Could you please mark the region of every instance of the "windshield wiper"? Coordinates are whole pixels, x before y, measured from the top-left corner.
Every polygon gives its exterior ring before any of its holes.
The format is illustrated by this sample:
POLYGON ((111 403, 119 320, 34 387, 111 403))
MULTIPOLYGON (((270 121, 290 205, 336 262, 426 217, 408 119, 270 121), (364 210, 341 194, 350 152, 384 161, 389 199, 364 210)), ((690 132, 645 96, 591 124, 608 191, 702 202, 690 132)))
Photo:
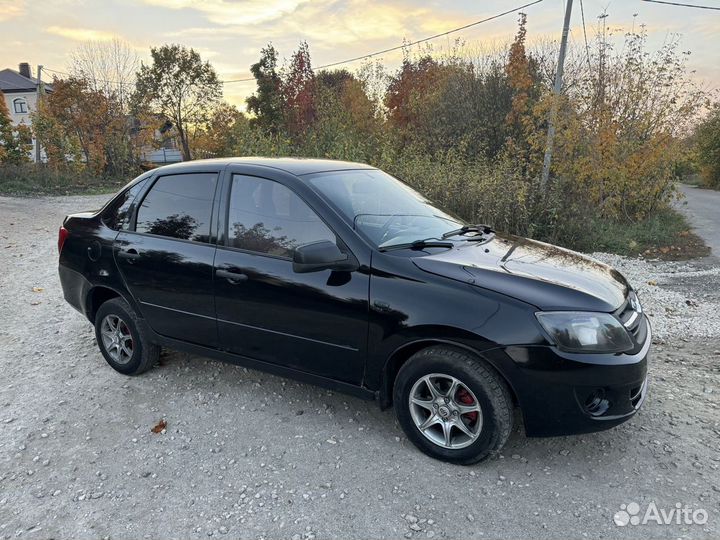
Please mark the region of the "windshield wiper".
POLYGON ((412 242, 396 244, 379 248, 379 251, 383 252, 395 250, 406 249, 420 250, 431 247, 444 248, 451 248, 455 245, 451 242, 446 242, 430 238, 428 239, 416 240, 412 242))
POLYGON ((495 232, 490 226, 482 224, 478 224, 474 225, 465 225, 458 229, 452 230, 443 234, 442 237, 444 239, 459 235, 463 235, 469 232, 476 232, 482 234, 489 234, 495 232))

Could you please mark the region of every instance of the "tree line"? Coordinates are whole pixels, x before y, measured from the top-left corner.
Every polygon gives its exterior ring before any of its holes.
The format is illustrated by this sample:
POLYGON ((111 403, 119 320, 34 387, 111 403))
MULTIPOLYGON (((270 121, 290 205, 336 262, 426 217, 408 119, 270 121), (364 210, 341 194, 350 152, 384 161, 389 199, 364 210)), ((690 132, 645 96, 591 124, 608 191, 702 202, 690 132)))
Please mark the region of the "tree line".
MULTIPOLYGON (((698 171, 711 182, 720 184, 719 111, 710 107, 711 96, 694 82, 678 37, 669 38, 659 49, 649 50, 645 27, 619 36, 601 16, 594 40, 586 47, 571 48, 567 61, 563 91, 557 99, 551 91, 556 55, 555 42, 527 44, 526 17, 521 13, 513 41, 494 50, 476 50, 460 41, 444 53, 425 48, 406 51, 400 68, 388 70, 379 62, 367 62, 354 72, 345 69, 313 70, 309 45, 304 42, 283 62, 273 44, 266 45, 251 68, 257 90, 246 100, 246 113, 223 100, 223 85, 213 67, 194 50, 177 44, 151 48, 150 62, 139 62, 130 47, 121 43, 84 45, 73 56, 69 77, 54 79, 52 94, 47 95, 33 118, 34 131, 46 150, 50 166, 87 168, 98 174, 127 176, 141 165, 141 150, 157 142, 157 133, 165 130, 178 138, 184 159, 246 155, 322 157, 366 162, 388 170, 463 217, 491 223, 500 229, 578 246, 588 219, 637 224, 667 206, 675 196, 675 180, 689 171, 698 171), (551 183, 546 190, 539 187, 548 114, 554 105, 559 113, 551 183)), ((12 140, 3 130, 0 110, 0 139, 12 140)))

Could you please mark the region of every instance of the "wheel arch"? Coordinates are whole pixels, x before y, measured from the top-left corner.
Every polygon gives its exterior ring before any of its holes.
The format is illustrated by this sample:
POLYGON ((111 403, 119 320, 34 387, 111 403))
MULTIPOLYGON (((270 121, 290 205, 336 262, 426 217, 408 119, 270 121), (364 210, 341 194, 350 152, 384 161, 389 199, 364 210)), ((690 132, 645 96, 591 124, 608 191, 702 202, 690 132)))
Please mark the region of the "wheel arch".
POLYGON ((386 361, 383 368, 381 384, 379 392, 379 402, 382 410, 392 407, 393 401, 393 388, 396 377, 402 366, 415 354, 424 349, 435 346, 444 346, 461 350, 472 355, 489 367, 505 382, 510 392, 514 405, 518 404, 517 395, 507 376, 490 361, 478 350, 465 344, 450 339, 429 337, 417 339, 404 344, 393 351, 386 361))
POLYGON ((86 298, 86 311, 87 317, 94 325, 96 315, 99 308, 102 304, 113 298, 121 298, 132 305, 123 293, 114 288, 103 285, 97 285, 89 289, 86 298))

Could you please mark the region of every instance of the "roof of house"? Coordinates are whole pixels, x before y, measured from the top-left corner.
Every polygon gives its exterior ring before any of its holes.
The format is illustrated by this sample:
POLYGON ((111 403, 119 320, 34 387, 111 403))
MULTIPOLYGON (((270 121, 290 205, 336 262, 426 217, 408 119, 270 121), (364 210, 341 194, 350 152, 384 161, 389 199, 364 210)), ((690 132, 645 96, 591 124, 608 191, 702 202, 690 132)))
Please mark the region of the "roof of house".
MULTIPOLYGON (((36 90, 37 80, 36 78, 29 78, 24 76, 12 69, 7 68, 0 71, 0 91, 7 93, 34 92, 36 90)), ((52 86, 46 83, 45 86, 46 91, 52 91, 52 86)))

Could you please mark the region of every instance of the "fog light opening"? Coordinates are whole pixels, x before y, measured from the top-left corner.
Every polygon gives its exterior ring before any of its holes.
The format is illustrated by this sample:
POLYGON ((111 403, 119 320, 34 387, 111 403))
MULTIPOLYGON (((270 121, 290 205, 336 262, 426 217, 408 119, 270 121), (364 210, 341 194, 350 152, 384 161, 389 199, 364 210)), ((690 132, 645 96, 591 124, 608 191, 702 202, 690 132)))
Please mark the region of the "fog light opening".
POLYGON ((592 416, 601 416, 609 409, 609 403, 607 399, 605 399, 605 392, 603 388, 598 388, 589 393, 585 401, 584 406, 585 411, 592 416))

